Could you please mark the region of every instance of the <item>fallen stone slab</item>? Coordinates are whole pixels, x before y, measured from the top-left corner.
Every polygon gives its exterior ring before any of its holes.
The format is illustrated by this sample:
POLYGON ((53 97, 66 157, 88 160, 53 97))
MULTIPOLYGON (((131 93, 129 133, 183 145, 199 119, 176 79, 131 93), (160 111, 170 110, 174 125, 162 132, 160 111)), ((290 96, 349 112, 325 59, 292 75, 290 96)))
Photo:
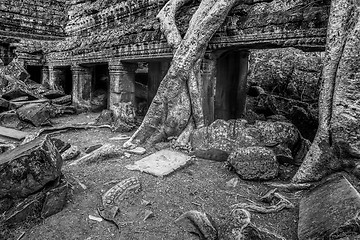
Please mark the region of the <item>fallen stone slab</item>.
POLYGON ((39 96, 38 96, 27 89, 26 88, 25 86, 19 85, 14 85, 13 87, 2 95, 2 99, 3 98, 7 100, 12 100, 21 97, 28 97, 29 100, 32 100, 39 99, 39 96))
POLYGON ((15 111, 6 111, 8 112, 4 112, 0 113, 0 125, 4 127, 13 128, 13 129, 16 128, 18 129, 22 124, 23 123, 19 118, 15 111))
POLYGON ((300 145, 303 140, 297 129, 293 124, 285 122, 256 121, 253 125, 242 119, 230 120, 226 121, 221 119, 218 119, 208 126, 194 130, 191 136, 191 145, 194 151, 199 153, 199 156, 206 155, 210 155, 206 158, 222 159, 221 158, 210 156, 214 149, 223 151, 229 154, 241 148, 255 146, 273 148, 280 145, 283 151, 274 151, 275 153, 279 152, 279 158, 284 159, 288 162, 298 165, 304 155, 298 146, 300 145), (284 153, 289 153, 285 155, 284 153))
MULTIPOLYGON (((336 232, 348 221, 355 218, 360 210, 360 195, 348 180, 343 176, 337 176, 322 183, 309 192, 306 196, 301 199, 300 203, 299 212, 298 235, 298 240, 337 239, 341 239, 339 238, 330 238, 330 235, 336 232)), ((343 239, 348 239, 346 238, 340 238, 343 239)))
POLYGON ((32 123, 33 125, 37 127, 49 123, 50 115, 49 105, 48 104, 36 103, 31 103, 33 104, 28 104, 21 107, 17 109, 17 113, 20 119, 24 121, 32 123))
POLYGON ((79 148, 79 147, 72 145, 72 146, 62 153, 61 156, 64 162, 65 161, 69 161, 74 159, 80 155, 81 153, 80 149, 79 148))
POLYGON ((229 155, 230 154, 223 150, 212 148, 210 148, 206 150, 195 150, 190 154, 199 158, 211 160, 215 161, 224 162, 228 159, 229 155))
POLYGON ((15 110, 25 105, 33 103, 44 103, 51 102, 47 99, 39 99, 39 100, 23 101, 14 102, 16 101, 10 101, 9 106, 10 109, 15 109, 15 110))
POLYGON ((0 126, 0 135, 3 136, 14 139, 19 140, 19 141, 23 139, 30 134, 26 132, 25 132, 10 128, 0 126))
POLYGON ((8 110, 9 106, 9 102, 5 99, 4 98, 0 98, 0 111, 2 112, 8 110))
POLYGON ((71 104, 72 100, 72 96, 70 95, 65 95, 65 96, 53 99, 50 101, 54 104, 63 105, 66 105, 71 104))
POLYGON ((251 180, 269 180, 274 178, 278 175, 279 169, 279 164, 273 151, 265 147, 247 147, 245 148, 241 148, 236 151, 231 153, 228 159, 229 164, 234 168, 236 172, 242 179, 251 180))
POLYGON ((86 148, 84 152, 87 154, 88 154, 98 149, 104 145, 100 144, 95 144, 97 145, 93 145, 86 148))
POLYGON ((60 90, 50 90, 42 94, 45 97, 49 99, 54 99, 58 98, 63 97, 65 96, 64 92, 60 90))
POLYGON ((167 149, 164 149, 148 156, 136 162, 132 165, 127 165, 126 168, 130 170, 136 170, 148 173, 156 176, 163 177, 171 173, 180 168, 185 166, 190 163, 191 157, 183 153, 167 149))
POLYGON ((53 188, 46 192, 44 201, 42 207, 41 213, 40 213, 42 218, 45 218, 55 214, 59 212, 63 209, 66 204, 67 200, 67 196, 70 188, 69 183, 62 178, 58 181, 58 182, 53 188))
POLYGON ((142 155, 146 153, 146 149, 142 147, 137 147, 133 149, 129 149, 125 151, 132 154, 135 154, 142 155))
POLYGON ((42 138, 37 138, 12 150, 6 152, 0 155, 0 199, 7 196, 10 196, 14 198, 25 197, 41 189, 49 182, 58 178, 61 174, 62 159, 56 148, 49 137, 40 137, 42 138))

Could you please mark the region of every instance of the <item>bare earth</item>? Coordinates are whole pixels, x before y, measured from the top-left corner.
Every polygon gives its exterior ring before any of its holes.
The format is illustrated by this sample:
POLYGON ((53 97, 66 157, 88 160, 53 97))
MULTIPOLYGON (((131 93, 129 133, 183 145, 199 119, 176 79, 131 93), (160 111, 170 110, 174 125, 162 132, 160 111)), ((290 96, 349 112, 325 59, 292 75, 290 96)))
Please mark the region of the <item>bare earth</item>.
MULTIPOLYGON (((240 180, 236 187, 227 187, 226 182, 238 176, 223 167, 223 163, 199 159, 195 159, 191 165, 179 170, 164 178, 160 178, 144 173, 127 170, 124 165, 130 164, 157 150, 147 149, 146 155, 140 156, 132 154, 129 158, 124 157, 110 159, 89 165, 69 166, 69 162, 64 162, 63 173, 72 186, 72 190, 67 204, 63 211, 37 223, 27 223, 11 231, 9 239, 16 239, 25 232, 21 239, 66 240, 72 240, 79 239, 84 240, 107 239, 131 240, 184 239, 197 239, 179 228, 174 224, 174 220, 186 211, 193 210, 204 211, 213 216, 217 223, 221 224, 230 210, 231 205, 239 202, 256 201, 271 188, 260 182, 253 182, 240 180), (119 181, 133 176, 139 177, 142 185, 141 191, 127 199, 118 216, 122 223, 119 231, 113 223, 105 221, 99 222, 89 219, 89 215, 99 216, 96 209, 100 204, 101 195, 119 181), (154 216, 144 221, 146 209, 152 211, 154 216), (141 204, 142 200, 150 201, 150 205, 141 204), (78 182, 84 184, 87 189, 82 188, 78 182)), ((252 214, 252 220, 255 225, 276 233, 288 239, 297 239, 296 234, 298 211, 298 207, 272 214, 252 214)), ((113 143, 121 145, 125 141, 113 141, 108 139, 120 134, 106 129, 70 131, 53 136, 80 147, 83 151, 87 147, 98 144, 113 143)), ((53 119, 54 125, 88 122, 92 122, 99 115, 94 113, 75 115, 53 119)), ((297 206, 301 192, 284 195, 297 206)), ((288 179, 291 173, 283 171, 280 178, 288 179)))

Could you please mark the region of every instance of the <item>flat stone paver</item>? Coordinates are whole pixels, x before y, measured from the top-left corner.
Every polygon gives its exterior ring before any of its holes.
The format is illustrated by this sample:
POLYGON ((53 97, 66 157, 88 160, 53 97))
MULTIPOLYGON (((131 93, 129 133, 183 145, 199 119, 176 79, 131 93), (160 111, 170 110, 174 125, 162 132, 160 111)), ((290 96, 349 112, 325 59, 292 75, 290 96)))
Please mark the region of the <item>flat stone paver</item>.
POLYGON ((135 162, 133 165, 128 165, 124 167, 130 170, 137 170, 161 177, 165 176, 182 167, 186 165, 191 161, 191 157, 183 153, 168 149, 164 149, 135 162))

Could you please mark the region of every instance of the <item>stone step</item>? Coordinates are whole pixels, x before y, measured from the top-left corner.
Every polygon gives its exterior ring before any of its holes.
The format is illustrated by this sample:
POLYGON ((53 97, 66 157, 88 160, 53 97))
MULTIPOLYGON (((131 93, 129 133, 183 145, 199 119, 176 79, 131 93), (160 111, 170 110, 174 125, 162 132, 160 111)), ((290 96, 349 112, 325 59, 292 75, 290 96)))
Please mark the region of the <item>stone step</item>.
POLYGON ((340 175, 334 178, 329 179, 312 190, 300 201, 298 231, 298 239, 301 240, 329 239, 329 236, 337 230, 349 220, 354 219, 360 210, 360 195, 352 185, 345 177, 340 175))

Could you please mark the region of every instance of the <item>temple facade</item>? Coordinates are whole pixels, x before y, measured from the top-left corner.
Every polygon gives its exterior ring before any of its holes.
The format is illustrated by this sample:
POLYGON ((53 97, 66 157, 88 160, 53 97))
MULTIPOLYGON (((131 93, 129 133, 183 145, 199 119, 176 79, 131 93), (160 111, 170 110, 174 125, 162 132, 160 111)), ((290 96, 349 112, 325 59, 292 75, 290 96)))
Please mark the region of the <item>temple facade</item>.
MULTIPOLYGON (((61 89, 67 94, 71 94, 73 104, 81 108, 91 109, 106 108, 110 109, 118 102, 132 102, 139 111, 150 104, 162 79, 171 64, 172 52, 160 30, 156 15, 167 1, 151 0, 125 0, 114 3, 110 1, 78 1, 52 0, 48 8, 44 0, 25 1, 21 0, 5 0, 0 6, 0 10, 5 13, 0 20, 0 28, 1 56, 5 63, 15 56, 23 63, 33 80, 46 84, 54 89, 61 89)), ((329 1, 316 2, 304 0, 296 1, 290 5, 279 0, 269 3, 265 3, 254 6, 239 6, 233 9, 220 29, 212 38, 202 63, 203 93, 204 111, 209 125, 216 118, 228 119, 240 116, 245 108, 246 87, 249 65, 249 54, 252 49, 260 49, 294 47, 306 51, 324 51, 329 11, 329 1)), ((181 34, 185 34, 191 15, 197 7, 195 2, 184 7, 178 16, 177 21, 181 34)))

